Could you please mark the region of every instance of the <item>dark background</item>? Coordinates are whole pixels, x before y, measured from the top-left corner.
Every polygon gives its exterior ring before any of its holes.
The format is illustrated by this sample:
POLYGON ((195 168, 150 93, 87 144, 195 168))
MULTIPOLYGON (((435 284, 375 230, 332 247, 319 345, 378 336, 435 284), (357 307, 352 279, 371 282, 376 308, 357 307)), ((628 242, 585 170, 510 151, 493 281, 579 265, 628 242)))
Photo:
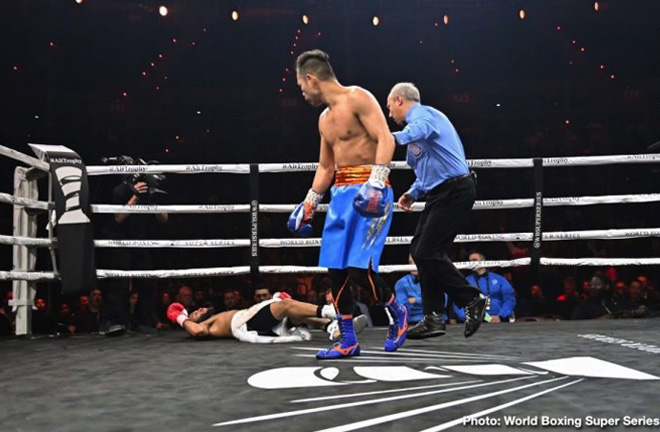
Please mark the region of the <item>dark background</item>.
MULTIPOLYGON (((304 49, 321 48, 328 52, 341 84, 365 86, 384 104, 391 85, 402 80, 417 83, 424 102, 443 110, 458 128, 469 159, 622 154, 640 154, 660 138, 660 58, 660 3, 653 0, 601 1, 597 12, 591 0, 523 1, 211 1, 168 1, 84 0, 3 1, 0 18, 0 144, 31 154, 27 142, 65 145, 77 151, 88 165, 99 165, 101 157, 123 154, 171 163, 311 162, 318 158, 317 109, 306 105, 295 82, 294 59, 304 49), (170 8, 168 17, 157 14, 161 4, 170 8), (232 9, 240 13, 238 22, 231 19, 232 9), (375 14, 380 18, 380 26, 370 24, 375 14), (308 14, 311 22, 304 26, 301 15, 308 14), (519 18, 520 8, 527 12, 524 21, 519 18)), ((549 197, 658 192, 657 164, 545 169, 545 195, 549 197)), ((546 209, 544 230, 658 227, 657 203, 546 209)), ((169 175, 165 185, 170 203, 248 203, 247 175, 169 175)), ((169 224, 153 231, 156 238, 248 238, 248 215, 173 215, 169 224)), ((576 241, 547 244, 544 256, 660 256, 658 239, 590 242, 576 241)), ((154 251, 158 268, 217 267, 248 264, 246 250, 154 251)), ((531 170, 479 170, 479 200, 531 197, 531 170)), ((531 231, 529 210, 474 211, 464 233, 531 231)), ((262 203, 294 203, 303 199, 313 174, 262 175, 262 203)), ((265 252, 264 264, 316 264, 316 249, 283 249, 265 252)), ((90 177, 93 203, 108 203, 118 177, 90 177)), ((284 227, 286 215, 264 215, 260 233, 264 238, 289 236, 284 227)), ((510 259, 504 244, 465 245, 455 252, 459 260, 472 245, 485 250, 491 259, 510 259)), ((11 193, 14 160, 0 159, 0 191, 11 193)), ((411 235, 417 216, 398 216, 390 235, 411 235)), ((386 248, 383 264, 405 263, 407 247, 386 248)), ((414 179, 407 170, 392 175, 397 198, 414 179)), ((0 206, 1 233, 11 233, 11 206, 0 206)), ((543 269, 551 281, 580 269, 543 269)), ((2 269, 11 268, 10 247, 2 248, 2 269)), ((624 276, 658 271, 648 268, 621 269, 624 276)), ((101 215, 94 222, 98 231, 105 222, 101 215)), ((398 149, 394 160, 403 160, 403 149, 398 149)), ((315 225, 320 235, 322 215, 315 225)), ((38 265, 49 266, 45 255, 38 265)))

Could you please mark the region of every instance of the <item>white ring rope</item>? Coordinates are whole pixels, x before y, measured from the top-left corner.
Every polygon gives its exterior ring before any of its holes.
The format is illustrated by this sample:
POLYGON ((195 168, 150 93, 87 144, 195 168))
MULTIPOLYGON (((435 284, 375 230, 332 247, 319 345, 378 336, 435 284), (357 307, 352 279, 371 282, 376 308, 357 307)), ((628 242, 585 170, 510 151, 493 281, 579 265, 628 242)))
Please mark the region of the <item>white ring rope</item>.
POLYGON ((174 213, 197 214, 224 213, 248 213, 250 210, 250 204, 244 204, 192 205, 136 205, 132 206, 97 204, 91 205, 93 213, 102 214, 129 213, 138 214, 174 213))
POLYGON ((43 210, 47 210, 51 207, 48 202, 33 200, 25 198, 18 197, 8 194, 4 193, 0 193, 0 203, 4 203, 9 204, 21 206, 28 208, 43 210))
MULTIPOLYGON (((95 247, 106 248, 222 248, 249 247, 251 242, 247 239, 200 239, 196 240, 94 240, 95 247)), ((660 237, 660 228, 643 228, 641 229, 625 229, 593 230, 558 232, 542 232, 543 241, 590 240, 611 240, 654 237, 660 237)), ((455 238, 455 243, 489 242, 532 241, 533 233, 522 233, 466 234, 460 234, 455 238)), ((259 239, 259 246, 265 248, 300 247, 319 247, 321 243, 321 238, 288 238, 284 239, 259 239)), ((19 237, 0 235, 0 244, 44 247, 56 245, 56 243, 44 238, 19 237)), ((386 245, 395 245, 410 244, 413 236, 393 236, 386 238, 386 245)))
POLYGON ((28 165, 45 171, 49 171, 49 164, 41 160, 17 151, 8 147, 0 145, 0 154, 19 161, 24 163, 28 165))
MULTIPOLYGON (((144 214, 159 213, 197 213, 201 214, 220 213, 246 213, 250 211, 250 204, 188 205, 138 205, 130 206, 98 204, 92 206, 93 213, 101 214, 120 213, 140 213, 144 214)), ((547 207, 574 206, 581 206, 607 204, 622 204, 660 202, 660 193, 655 194, 618 195, 600 196, 543 198, 543 205, 547 207)), ((530 208, 534 205, 534 199, 521 199, 483 200, 474 202, 473 210, 530 208)), ((297 204, 259 204, 259 212, 266 213, 290 213, 296 208, 297 204)), ((412 209, 415 213, 424 210, 425 202, 413 203, 412 209)), ((323 203, 317 207, 317 212, 326 212, 328 205, 323 203)), ((395 212, 404 212, 396 204, 395 212)))
MULTIPOLYGON (((168 165, 137 165, 87 166, 88 175, 112 175, 134 173, 167 173, 190 174, 217 173, 250 174, 250 164, 170 164, 168 165)), ((632 164, 660 162, 660 154, 641 154, 637 155, 623 155, 576 157, 553 157, 543 158, 543 167, 582 166, 589 166, 619 164, 632 164)), ((518 158, 516 159, 486 159, 468 160, 468 166, 472 168, 533 168, 533 158, 518 158)), ((294 163, 268 163, 258 164, 260 173, 308 172, 317 170, 318 162, 296 162, 294 163)), ((412 169, 403 161, 393 161, 389 166, 393 169, 412 169)))
MULTIPOLYGON (((172 278, 221 276, 250 274, 250 266, 230 267, 169 270, 97 270, 97 277, 101 279, 108 278, 172 278)), ((660 265, 660 258, 574 258, 570 259, 556 258, 540 258, 540 265, 557 266, 593 266, 660 265)), ((498 267, 503 268, 525 266, 530 265, 532 258, 520 258, 514 260, 458 262, 454 263, 458 269, 473 269, 479 267, 498 267)), ((54 281, 59 279, 59 275, 52 272, 40 272, 0 271, 0 280, 54 281)), ((259 272, 266 274, 326 273, 328 268, 318 267, 290 266, 259 266, 259 272)), ((409 272, 417 268, 412 265, 380 265, 379 273, 409 272)))

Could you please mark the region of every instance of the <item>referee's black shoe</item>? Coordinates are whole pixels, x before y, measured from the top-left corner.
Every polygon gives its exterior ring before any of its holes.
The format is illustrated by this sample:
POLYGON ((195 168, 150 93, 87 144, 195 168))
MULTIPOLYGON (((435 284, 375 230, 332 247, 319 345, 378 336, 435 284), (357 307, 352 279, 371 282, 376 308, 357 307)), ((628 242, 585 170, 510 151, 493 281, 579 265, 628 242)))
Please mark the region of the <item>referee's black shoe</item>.
POLYGON ((446 325, 441 317, 434 312, 426 314, 422 320, 412 327, 408 329, 407 339, 422 339, 444 335, 446 332, 446 325))
POLYGON ((484 319, 485 313, 489 306, 489 298, 481 294, 465 307, 465 325, 464 336, 467 338, 473 335, 479 328, 484 319))

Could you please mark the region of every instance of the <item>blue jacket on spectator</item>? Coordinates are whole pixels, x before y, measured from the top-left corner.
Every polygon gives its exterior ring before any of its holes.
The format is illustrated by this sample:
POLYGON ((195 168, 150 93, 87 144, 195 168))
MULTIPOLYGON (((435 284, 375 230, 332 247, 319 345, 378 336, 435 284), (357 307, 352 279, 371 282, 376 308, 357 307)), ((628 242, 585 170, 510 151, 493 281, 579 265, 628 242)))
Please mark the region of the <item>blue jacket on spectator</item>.
MULTIPOLYGON (((508 319, 512 314, 516 304, 516 298, 514 290, 506 278, 498 274, 488 271, 482 275, 473 272, 465 278, 471 284, 478 287, 483 294, 490 298, 490 309, 486 312, 492 316, 498 316, 504 319, 508 319)), ((454 310, 459 321, 464 321, 465 317, 463 309, 459 309, 455 307, 454 310)))
POLYGON ((395 285, 396 301, 405 306, 408 312, 408 322, 420 322, 423 318, 423 311, 421 293, 421 287, 418 279, 415 278, 412 274, 408 274, 397 281, 395 285), (409 300, 410 296, 415 299, 415 303, 410 303, 409 300))

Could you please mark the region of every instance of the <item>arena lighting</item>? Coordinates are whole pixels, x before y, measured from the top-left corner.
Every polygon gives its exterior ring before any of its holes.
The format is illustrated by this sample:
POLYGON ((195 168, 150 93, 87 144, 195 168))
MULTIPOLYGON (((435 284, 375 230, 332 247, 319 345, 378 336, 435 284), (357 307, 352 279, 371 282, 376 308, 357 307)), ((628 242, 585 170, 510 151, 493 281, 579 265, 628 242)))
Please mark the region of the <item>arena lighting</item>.
POLYGON ((76 0, 74 1, 78 4, 82 4, 83 2, 83 0, 76 0))
POLYGON ((449 16, 448 15, 444 15, 443 20, 444 24, 447 25, 448 25, 449 20, 449 16))
POLYGON ((600 5, 598 1, 597 1, 595 2, 594 3, 594 9, 597 13, 600 9, 600 5))
POLYGON ((159 8, 159 14, 163 17, 167 16, 169 12, 167 7, 162 5, 159 8))
POLYGON ((380 24, 380 20, 378 16, 374 16, 372 19, 372 22, 373 26, 378 26, 380 24))
POLYGON ((305 14, 303 14, 302 17, 302 21, 305 25, 309 24, 310 20, 308 16, 305 14))
POLYGON ((237 10, 233 10, 235 11, 232 11, 231 17, 233 21, 238 21, 239 17, 239 12, 237 10))
POLYGON ((526 18, 526 13, 524 9, 520 9, 519 13, 519 17, 522 21, 523 20, 526 18))

